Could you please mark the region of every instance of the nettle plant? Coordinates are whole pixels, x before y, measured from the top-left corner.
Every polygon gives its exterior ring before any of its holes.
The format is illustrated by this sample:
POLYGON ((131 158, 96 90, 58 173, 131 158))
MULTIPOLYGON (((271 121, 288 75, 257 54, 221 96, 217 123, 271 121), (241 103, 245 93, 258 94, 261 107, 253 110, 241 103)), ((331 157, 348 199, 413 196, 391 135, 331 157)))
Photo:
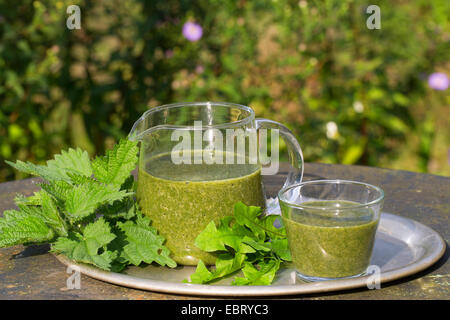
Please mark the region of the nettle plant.
POLYGON ((92 162, 86 152, 79 149, 70 149, 57 155, 45 165, 37 165, 20 161, 7 163, 16 169, 42 178, 45 182, 40 182, 41 190, 28 197, 19 194, 15 199, 19 210, 6 210, 0 220, 0 248, 20 244, 50 243, 52 252, 61 253, 76 261, 91 264, 105 270, 121 271, 128 265, 139 265, 143 262, 148 263, 155 262, 163 266, 175 267, 176 263, 169 257, 170 251, 163 244, 165 240, 150 224, 150 220, 141 213, 134 197, 135 182, 131 172, 136 167, 138 149, 136 143, 123 139, 103 157, 96 157, 92 162))

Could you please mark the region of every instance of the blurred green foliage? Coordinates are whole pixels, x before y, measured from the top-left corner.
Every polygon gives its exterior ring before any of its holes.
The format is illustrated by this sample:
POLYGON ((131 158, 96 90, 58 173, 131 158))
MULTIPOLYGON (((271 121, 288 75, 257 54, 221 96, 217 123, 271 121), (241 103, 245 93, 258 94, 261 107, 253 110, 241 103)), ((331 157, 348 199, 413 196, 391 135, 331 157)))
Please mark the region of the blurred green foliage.
POLYGON ((5 165, 3 160, 26 160, 41 163, 63 148, 78 146, 93 154, 102 153, 121 137, 126 136, 135 120, 150 106, 183 101, 226 101, 250 105, 258 115, 284 123, 298 136, 306 161, 368 165, 449 174, 448 156, 450 91, 434 91, 427 86, 426 79, 429 74, 438 71, 450 73, 450 2, 446 0, 371 1, 381 7, 381 30, 369 30, 366 26, 366 2, 343 0, 308 1, 278 0, 202 0, 198 1, 144 0, 75 0, 17 1, 0 0, 0 181, 23 178, 5 165), (185 21, 195 21, 203 27, 203 38, 192 43, 183 37, 181 30, 185 21), (66 27, 67 7, 75 3, 81 7, 81 30, 70 30, 66 27))

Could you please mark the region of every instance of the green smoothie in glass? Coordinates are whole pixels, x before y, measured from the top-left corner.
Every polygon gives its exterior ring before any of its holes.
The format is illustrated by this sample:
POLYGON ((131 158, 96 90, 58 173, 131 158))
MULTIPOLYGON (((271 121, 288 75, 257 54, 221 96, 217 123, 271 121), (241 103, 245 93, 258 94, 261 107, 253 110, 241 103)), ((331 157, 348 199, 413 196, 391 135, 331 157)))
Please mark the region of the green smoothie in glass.
MULTIPOLYGON (((283 218, 283 222, 286 229, 293 262, 297 270, 303 275, 327 278, 337 278, 358 275, 365 271, 370 262, 378 220, 374 220, 371 209, 365 208, 347 209, 337 220, 330 212, 321 212, 312 208, 309 215, 295 215, 291 219, 283 218)), ((320 208, 329 208, 353 205, 357 205, 357 203, 346 201, 308 201, 302 205, 320 208)))
POLYGON ((363 182, 335 179, 337 180, 314 180, 288 186, 282 189, 278 195, 280 202, 283 223, 285 227, 293 262, 299 277, 308 281, 318 281, 354 277, 364 274, 369 266, 374 245, 376 232, 384 199, 384 191, 380 188, 363 182))

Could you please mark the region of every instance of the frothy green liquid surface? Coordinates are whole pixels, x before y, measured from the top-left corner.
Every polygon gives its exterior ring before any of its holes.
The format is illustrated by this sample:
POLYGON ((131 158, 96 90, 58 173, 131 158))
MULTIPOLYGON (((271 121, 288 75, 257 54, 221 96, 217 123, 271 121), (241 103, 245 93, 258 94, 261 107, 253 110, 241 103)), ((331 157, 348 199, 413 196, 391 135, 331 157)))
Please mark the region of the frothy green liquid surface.
POLYGON ((183 164, 175 165, 168 154, 149 159, 139 169, 138 180, 137 197, 143 212, 152 219, 152 224, 166 239, 166 246, 172 251, 172 257, 177 263, 185 265, 196 265, 200 258, 206 264, 214 264, 216 256, 198 249, 194 244, 195 239, 212 219, 218 224, 220 218, 233 214, 234 203, 241 201, 248 205, 252 205, 264 207, 265 201, 263 193, 260 167, 256 165, 242 164, 211 164, 183 164))
POLYGON ((369 265, 378 223, 378 219, 374 219, 373 210, 366 208, 349 208, 342 211, 337 216, 329 211, 325 213, 318 208, 349 207, 358 203, 346 201, 310 201, 302 204, 312 207, 301 214, 288 207, 282 205, 283 217, 283 222, 286 228, 290 248, 294 265, 301 274, 312 277, 334 278, 347 277, 363 273, 369 265))

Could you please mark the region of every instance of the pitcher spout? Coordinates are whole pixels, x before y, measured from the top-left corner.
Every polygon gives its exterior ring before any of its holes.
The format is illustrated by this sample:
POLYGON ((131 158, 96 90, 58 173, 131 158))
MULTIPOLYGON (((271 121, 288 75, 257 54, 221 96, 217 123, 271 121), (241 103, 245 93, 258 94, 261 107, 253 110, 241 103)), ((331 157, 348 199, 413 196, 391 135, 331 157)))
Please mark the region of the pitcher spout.
POLYGON ((145 121, 144 115, 143 115, 134 123, 132 128, 129 133, 127 138, 131 141, 141 141, 142 139, 143 133, 145 130, 144 125, 145 121))

